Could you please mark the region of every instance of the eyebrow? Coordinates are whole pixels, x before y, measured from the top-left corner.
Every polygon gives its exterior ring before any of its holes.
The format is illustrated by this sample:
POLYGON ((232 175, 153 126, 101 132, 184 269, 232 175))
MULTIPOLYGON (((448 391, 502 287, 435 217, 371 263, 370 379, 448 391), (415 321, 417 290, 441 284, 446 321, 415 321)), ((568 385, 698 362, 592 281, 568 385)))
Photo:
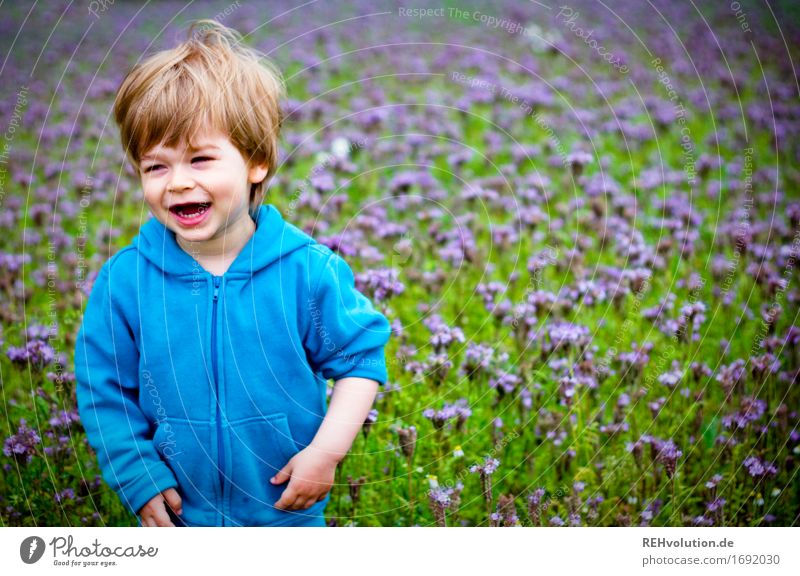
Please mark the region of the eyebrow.
MULTIPOLYGON (((196 152, 207 149, 222 150, 218 146, 208 143, 210 144, 202 144, 198 147, 189 146, 188 149, 191 152, 196 152)), ((149 155, 151 154, 141 155, 141 160, 145 160, 157 158, 159 154, 149 155)))

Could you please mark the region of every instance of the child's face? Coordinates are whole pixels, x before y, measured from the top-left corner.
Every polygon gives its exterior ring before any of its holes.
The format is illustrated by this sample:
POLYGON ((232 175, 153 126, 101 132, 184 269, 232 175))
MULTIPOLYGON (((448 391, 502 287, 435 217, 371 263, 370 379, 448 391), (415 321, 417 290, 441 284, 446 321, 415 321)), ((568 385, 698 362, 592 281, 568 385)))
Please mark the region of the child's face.
POLYGON ((144 152, 140 164, 140 171, 145 199, 153 215, 185 242, 201 243, 216 240, 230 234, 240 233, 251 226, 248 210, 251 184, 262 181, 267 173, 267 166, 249 167, 243 156, 224 134, 215 130, 210 130, 198 135, 196 150, 189 149, 186 141, 178 148, 165 147, 160 144, 144 152))

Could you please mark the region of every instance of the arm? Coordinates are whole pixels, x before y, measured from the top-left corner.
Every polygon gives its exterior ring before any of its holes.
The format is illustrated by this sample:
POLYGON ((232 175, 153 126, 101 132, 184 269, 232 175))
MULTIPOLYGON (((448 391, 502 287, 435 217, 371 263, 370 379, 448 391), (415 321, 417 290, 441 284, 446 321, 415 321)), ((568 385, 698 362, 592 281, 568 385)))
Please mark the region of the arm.
POLYGON ((112 260, 103 267, 96 280, 86 308, 76 344, 75 357, 76 391, 79 413, 90 444, 95 450, 104 479, 118 495, 125 506, 134 514, 167 489, 177 486, 177 482, 171 470, 161 459, 150 438, 150 424, 138 405, 139 383, 138 373, 139 354, 134 338, 134 332, 119 304, 121 283, 117 283, 111 272, 112 260))
POLYGON ((347 263, 337 255, 331 252, 316 275, 316 285, 307 302, 300 303, 300 313, 306 316, 304 343, 310 366, 315 373, 319 373, 326 379, 337 381, 346 377, 357 377, 374 380, 383 385, 388 378, 384 353, 384 349, 392 330, 386 317, 375 309, 369 299, 356 290, 352 271, 347 263))
POLYGON ((379 385, 377 381, 358 377, 347 377, 336 381, 328 411, 311 444, 292 458, 270 481, 274 484, 281 484, 291 477, 291 482, 276 504, 276 508, 293 510, 307 508, 325 498, 333 485, 336 467, 347 453, 367 417, 372 405, 379 385))
POLYGON ((337 464, 345 457, 369 413, 379 385, 386 382, 388 376, 384 356, 384 347, 390 336, 390 327, 387 319, 373 308, 369 300, 355 289, 353 275, 349 266, 337 255, 330 253, 317 276, 316 284, 308 303, 311 318, 304 339, 304 343, 312 369, 324 377, 336 381, 327 414, 310 445, 294 456, 270 481, 275 485, 291 480, 275 507, 289 509, 304 509, 325 498, 333 483, 337 464))

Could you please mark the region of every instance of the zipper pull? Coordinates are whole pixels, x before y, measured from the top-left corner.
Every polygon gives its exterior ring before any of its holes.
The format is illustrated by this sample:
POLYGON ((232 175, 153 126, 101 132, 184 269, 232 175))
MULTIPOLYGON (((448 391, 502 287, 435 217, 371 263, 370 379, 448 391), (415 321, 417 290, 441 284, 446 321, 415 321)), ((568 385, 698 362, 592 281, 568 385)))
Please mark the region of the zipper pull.
POLYGON ((216 301, 218 300, 219 290, 220 281, 220 277, 216 276, 214 276, 214 285, 213 300, 216 301))

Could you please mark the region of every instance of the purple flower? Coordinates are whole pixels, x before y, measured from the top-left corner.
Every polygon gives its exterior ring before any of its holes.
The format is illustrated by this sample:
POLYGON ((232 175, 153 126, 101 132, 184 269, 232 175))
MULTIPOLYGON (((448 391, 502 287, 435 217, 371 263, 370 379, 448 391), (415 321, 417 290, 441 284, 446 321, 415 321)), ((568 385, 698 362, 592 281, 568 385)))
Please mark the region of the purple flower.
POLYGON ((5 439, 3 452, 6 456, 15 458, 18 462, 26 464, 30 462, 35 451, 36 445, 40 443, 41 439, 36 430, 28 428, 25 420, 21 418, 17 433, 5 439))
POLYGON ((722 510, 726 502, 725 498, 716 498, 708 503, 706 507, 707 511, 711 513, 715 513, 722 510))
POLYGON ((677 461, 683 453, 681 452, 671 439, 666 441, 655 441, 654 444, 657 450, 656 460, 664 465, 668 478, 672 478, 676 469, 677 461))
POLYGON ((55 325, 46 326, 35 324, 28 326, 25 332, 26 338, 29 340, 40 340, 47 342, 48 340, 57 336, 57 329, 55 325))
MULTIPOLYGON (((452 363, 447 354, 443 353, 431 353, 422 366, 422 372, 430 378, 435 386, 439 386, 446 378, 452 367, 452 363)), ((407 370, 411 364, 407 365, 407 370)))
POLYGON ((487 456, 483 464, 477 464, 473 465, 468 469, 472 473, 478 473, 480 477, 482 491, 487 508, 487 516, 491 516, 491 507, 493 499, 492 484, 492 475, 496 470, 499 465, 499 461, 491 457, 487 456))
POLYGON ((550 351, 573 348, 577 349, 581 349, 588 345, 590 341, 588 328, 584 326, 576 324, 562 322, 550 326, 547 333, 550 341, 550 351))
POLYGON ((472 465, 469 469, 471 473, 478 473, 484 476, 489 476, 493 474, 497 469, 500 463, 499 460, 492 458, 487 456, 483 464, 476 464, 472 465))
POLYGON ((453 343, 458 342, 462 343, 465 342, 465 337, 461 328, 448 326, 437 313, 424 320, 425 325, 432 333, 430 341, 436 352, 441 352, 449 348, 453 343))
MULTIPOLYGON (((464 405, 465 399, 462 399, 461 404, 457 406, 445 403, 442 409, 436 410, 432 408, 428 408, 423 411, 423 417, 431 421, 435 429, 439 430, 446 424, 448 420, 463 417, 465 420, 466 416, 463 416, 465 407, 464 405)), ((465 410, 470 413, 468 406, 465 410)))
POLYGON ((792 325, 787 330, 784 336, 784 346, 788 347, 791 349, 796 349, 800 344, 800 327, 792 325))
POLYGON ((601 425, 599 428, 600 433, 608 434, 612 436, 629 430, 629 424, 623 421, 623 422, 610 423, 601 425))
POLYGON ((446 510, 451 504, 450 494, 452 490, 439 487, 434 487, 428 493, 431 506, 437 525, 442 527, 446 526, 446 510))
POLYGON ((323 171, 312 175, 309 179, 309 182, 314 189, 322 193, 326 193, 334 191, 337 187, 332 174, 323 171))
POLYGON ((74 373, 68 372, 59 371, 55 372, 48 372, 46 375, 47 379, 51 381, 55 385, 57 389, 60 389, 67 385, 71 387, 75 382, 75 377, 74 373))
POLYGON ((692 518, 692 525, 697 526, 704 526, 702 527, 712 526, 714 524, 712 520, 702 515, 692 518))
POLYGON ((561 527, 565 525, 565 522, 558 516, 552 516, 549 521, 549 525, 552 527, 561 527))
POLYGON ((565 406, 570 406, 573 402, 578 382, 574 377, 566 376, 559 380, 559 393, 561 397, 560 403, 565 406))
POLYGON ((377 301, 381 302, 404 292, 404 285, 398 280, 399 272, 393 268, 383 268, 385 269, 368 270, 355 276, 355 285, 358 291, 371 296, 377 301))
POLYGON ((31 254, 12 254, 0 252, 0 268, 1 268, 8 273, 15 273, 20 269, 23 263, 31 263, 31 254))
POLYGON ((744 460, 743 464, 753 478, 763 479, 769 476, 775 476, 777 473, 777 469, 774 464, 766 461, 764 461, 755 456, 750 456, 744 460))
POLYGON ((695 382, 700 382, 704 377, 708 377, 712 375, 712 371, 708 365, 704 363, 692 362, 690 366, 690 369, 695 382))
POLYGON ((766 375, 771 374, 776 374, 780 368, 780 363, 773 354, 767 353, 760 356, 754 356, 750 358, 751 368, 751 372, 756 382, 762 382, 766 375))
POLYGON ((372 427, 377 421, 379 413, 377 409, 371 409, 368 414, 362 426, 362 432, 366 440, 372 427))
POLYGON ((469 407, 467 399, 463 398, 457 400, 453 406, 453 410, 455 411, 457 422, 457 427, 459 430, 462 429, 464 424, 468 418, 472 415, 472 411, 469 407))
POLYGON ((648 526, 651 520, 657 516, 661 509, 663 503, 661 499, 655 499, 647 505, 641 514, 641 526, 648 526))
POLYGON ((595 521, 599 516, 598 506, 604 501, 604 497, 601 495, 596 496, 588 498, 586 502, 589 509, 587 517, 590 521, 595 521))
POLYGON ((673 363, 673 370, 672 370, 660 375, 658 378, 659 383, 663 384, 671 389, 681 382, 683 375, 683 371, 675 368, 675 363, 673 363))
POLYGON ((8 347, 7 354, 10 360, 14 363, 23 366, 30 364, 32 368, 40 370, 52 362, 55 358, 55 352, 51 346, 42 340, 35 339, 27 342, 24 347, 8 347))
POLYGON ((58 410, 49 420, 50 425, 55 428, 69 428, 74 423, 80 423, 80 418, 78 412, 75 410, 68 411, 64 410, 58 410))
POLYGON ((533 404, 533 398, 532 394, 528 388, 524 387, 520 390, 519 397, 521 401, 522 406, 526 411, 531 409, 533 404))
POLYGON ((722 424, 727 428, 735 427, 737 429, 744 429, 747 425, 760 419, 765 413, 767 406, 765 401, 751 397, 743 397, 740 403, 740 410, 733 413, 724 415, 721 419, 722 424))
POLYGON ((476 372, 487 372, 494 357, 494 349, 486 345, 469 342, 465 353, 465 357, 461 367, 462 373, 467 375, 469 378, 473 378, 476 372))
POLYGON ((75 500, 75 491, 71 488, 67 488, 58 493, 55 496, 55 500, 57 503, 61 503, 65 500, 69 500, 71 501, 75 500))
POLYGON ((519 525, 519 519, 513 495, 500 495, 496 511, 489 516, 490 520, 490 525, 495 526, 499 526, 510 527, 519 525))
POLYGON ((529 495, 527 500, 528 506, 528 512, 533 526, 540 526, 540 509, 542 502, 542 498, 545 493, 545 488, 537 488, 533 493, 529 495))
POLYGON ((566 162, 570 167, 574 176, 577 177, 583 172, 583 168, 593 161, 593 157, 590 153, 580 150, 569 153, 566 158, 566 162))
POLYGON ((739 386, 745 374, 745 361, 741 359, 734 360, 734 362, 727 366, 721 366, 717 375, 716 379, 721 385, 727 396, 730 396, 734 389, 739 386))
POLYGON ((522 382, 519 377, 504 370, 498 370, 497 375, 490 378, 489 381, 489 387, 497 390, 500 395, 502 396, 506 394, 512 394, 517 387, 522 382))

